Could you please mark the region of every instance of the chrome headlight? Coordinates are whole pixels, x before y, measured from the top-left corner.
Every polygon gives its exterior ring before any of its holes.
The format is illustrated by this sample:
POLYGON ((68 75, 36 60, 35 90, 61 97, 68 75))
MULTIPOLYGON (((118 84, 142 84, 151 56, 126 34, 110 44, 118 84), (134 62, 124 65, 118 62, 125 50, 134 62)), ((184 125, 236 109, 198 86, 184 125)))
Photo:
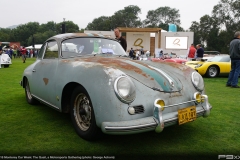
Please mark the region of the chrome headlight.
POLYGON ((202 77, 198 72, 193 72, 192 75, 191 79, 192 77, 192 82, 195 88, 199 91, 203 91, 204 89, 204 82, 202 77))
POLYGON ((135 86, 133 82, 131 81, 129 77, 125 76, 121 76, 117 78, 114 83, 114 89, 117 96, 122 102, 127 103, 132 103, 130 102, 134 101, 136 94, 135 86))

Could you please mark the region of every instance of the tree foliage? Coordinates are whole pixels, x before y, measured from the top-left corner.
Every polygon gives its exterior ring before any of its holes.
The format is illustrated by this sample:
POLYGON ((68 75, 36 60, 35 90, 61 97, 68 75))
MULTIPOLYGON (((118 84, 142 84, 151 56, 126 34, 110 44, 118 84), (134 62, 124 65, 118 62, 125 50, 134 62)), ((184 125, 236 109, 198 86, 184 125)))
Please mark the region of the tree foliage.
POLYGON ((229 44, 233 37, 234 33, 235 32, 240 30, 240 1, 238 0, 220 0, 218 4, 213 7, 212 14, 211 16, 207 15, 202 16, 200 19, 200 23, 192 22, 192 24, 190 28, 189 29, 194 32, 194 41, 197 41, 207 46, 205 50, 216 50, 221 52, 222 53, 229 53, 228 48, 229 44))
POLYGON ((96 18, 90 23, 88 23, 87 27, 84 29, 89 30, 98 30, 107 31, 112 30, 117 27, 140 27, 142 24, 140 19, 137 15, 141 13, 141 9, 138 6, 132 5, 128 6, 123 8, 125 9, 121 10, 120 10, 114 13, 115 14, 109 17, 103 16, 96 18))
POLYGON ((140 19, 137 15, 141 13, 141 9, 138 6, 132 5, 128 6, 123 8, 125 9, 115 12, 115 13, 111 18, 112 26, 111 26, 113 30, 115 27, 140 27, 142 24, 140 19))
POLYGON ((5 28, 7 29, 1 28, 0 31, 0 43, 1 41, 10 42, 21 42, 19 43, 23 46, 28 46, 32 45, 33 39, 34 36, 34 40, 35 44, 41 44, 47 39, 57 34, 63 33, 62 32, 62 23, 65 23, 66 25, 66 32, 70 33, 79 32, 79 27, 71 21, 62 22, 60 23, 56 23, 52 21, 40 25, 38 22, 28 22, 30 23, 20 25, 13 29, 11 29, 5 28))
POLYGON ((95 18, 90 24, 89 22, 86 28, 88 30, 94 30, 107 31, 111 29, 111 18, 106 16, 102 16, 98 18, 95 18))
POLYGON ((160 7, 155 10, 152 10, 148 11, 146 18, 143 22, 145 27, 156 27, 163 26, 165 28, 164 26, 168 26, 168 24, 173 23, 171 24, 175 24, 179 26, 180 26, 181 23, 180 18, 179 10, 175 9, 176 8, 171 8, 167 6, 163 7, 160 7))

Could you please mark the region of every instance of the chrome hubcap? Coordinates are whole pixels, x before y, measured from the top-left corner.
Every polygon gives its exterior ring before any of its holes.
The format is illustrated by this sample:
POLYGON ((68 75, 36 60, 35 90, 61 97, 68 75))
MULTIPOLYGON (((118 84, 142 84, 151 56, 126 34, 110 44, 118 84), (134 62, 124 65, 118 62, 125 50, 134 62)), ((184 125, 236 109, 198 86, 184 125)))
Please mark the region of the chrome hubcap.
POLYGON ((210 76, 212 77, 216 76, 217 72, 217 70, 214 66, 213 68, 210 68, 209 71, 210 76))
POLYGON ((89 100, 86 95, 85 95, 81 93, 82 94, 77 95, 76 99, 75 97, 74 108, 74 116, 77 123, 77 124, 81 130, 85 131, 88 130, 91 124, 91 110, 92 112, 91 107, 89 101, 89 100))
POLYGON ((32 99, 32 96, 30 91, 29 82, 27 80, 26 85, 27 86, 25 86, 28 99, 32 99))

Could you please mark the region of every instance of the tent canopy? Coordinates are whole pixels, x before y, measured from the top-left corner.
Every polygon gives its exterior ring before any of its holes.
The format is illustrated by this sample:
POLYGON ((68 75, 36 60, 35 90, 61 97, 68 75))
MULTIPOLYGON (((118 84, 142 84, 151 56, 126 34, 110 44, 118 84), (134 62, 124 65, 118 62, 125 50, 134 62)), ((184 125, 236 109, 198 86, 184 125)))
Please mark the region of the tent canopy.
MULTIPOLYGON (((42 45, 43 44, 37 44, 33 46, 36 48, 34 49, 40 49, 42 45)), ((33 49, 33 47, 31 46, 29 46, 25 48, 29 49, 33 49)))

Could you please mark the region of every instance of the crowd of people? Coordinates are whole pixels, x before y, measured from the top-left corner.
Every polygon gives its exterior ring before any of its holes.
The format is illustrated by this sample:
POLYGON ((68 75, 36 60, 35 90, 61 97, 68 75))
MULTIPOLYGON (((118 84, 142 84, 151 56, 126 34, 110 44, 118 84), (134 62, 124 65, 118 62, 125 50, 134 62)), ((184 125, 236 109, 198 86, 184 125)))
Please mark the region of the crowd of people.
POLYGON ((12 47, 7 47, 9 48, 2 49, 2 46, 1 48, 1 52, 7 54, 8 54, 11 59, 14 58, 18 58, 22 57, 23 61, 24 64, 26 60, 26 58, 32 58, 37 56, 38 50, 31 49, 27 49, 23 46, 20 47, 14 50, 12 47))

